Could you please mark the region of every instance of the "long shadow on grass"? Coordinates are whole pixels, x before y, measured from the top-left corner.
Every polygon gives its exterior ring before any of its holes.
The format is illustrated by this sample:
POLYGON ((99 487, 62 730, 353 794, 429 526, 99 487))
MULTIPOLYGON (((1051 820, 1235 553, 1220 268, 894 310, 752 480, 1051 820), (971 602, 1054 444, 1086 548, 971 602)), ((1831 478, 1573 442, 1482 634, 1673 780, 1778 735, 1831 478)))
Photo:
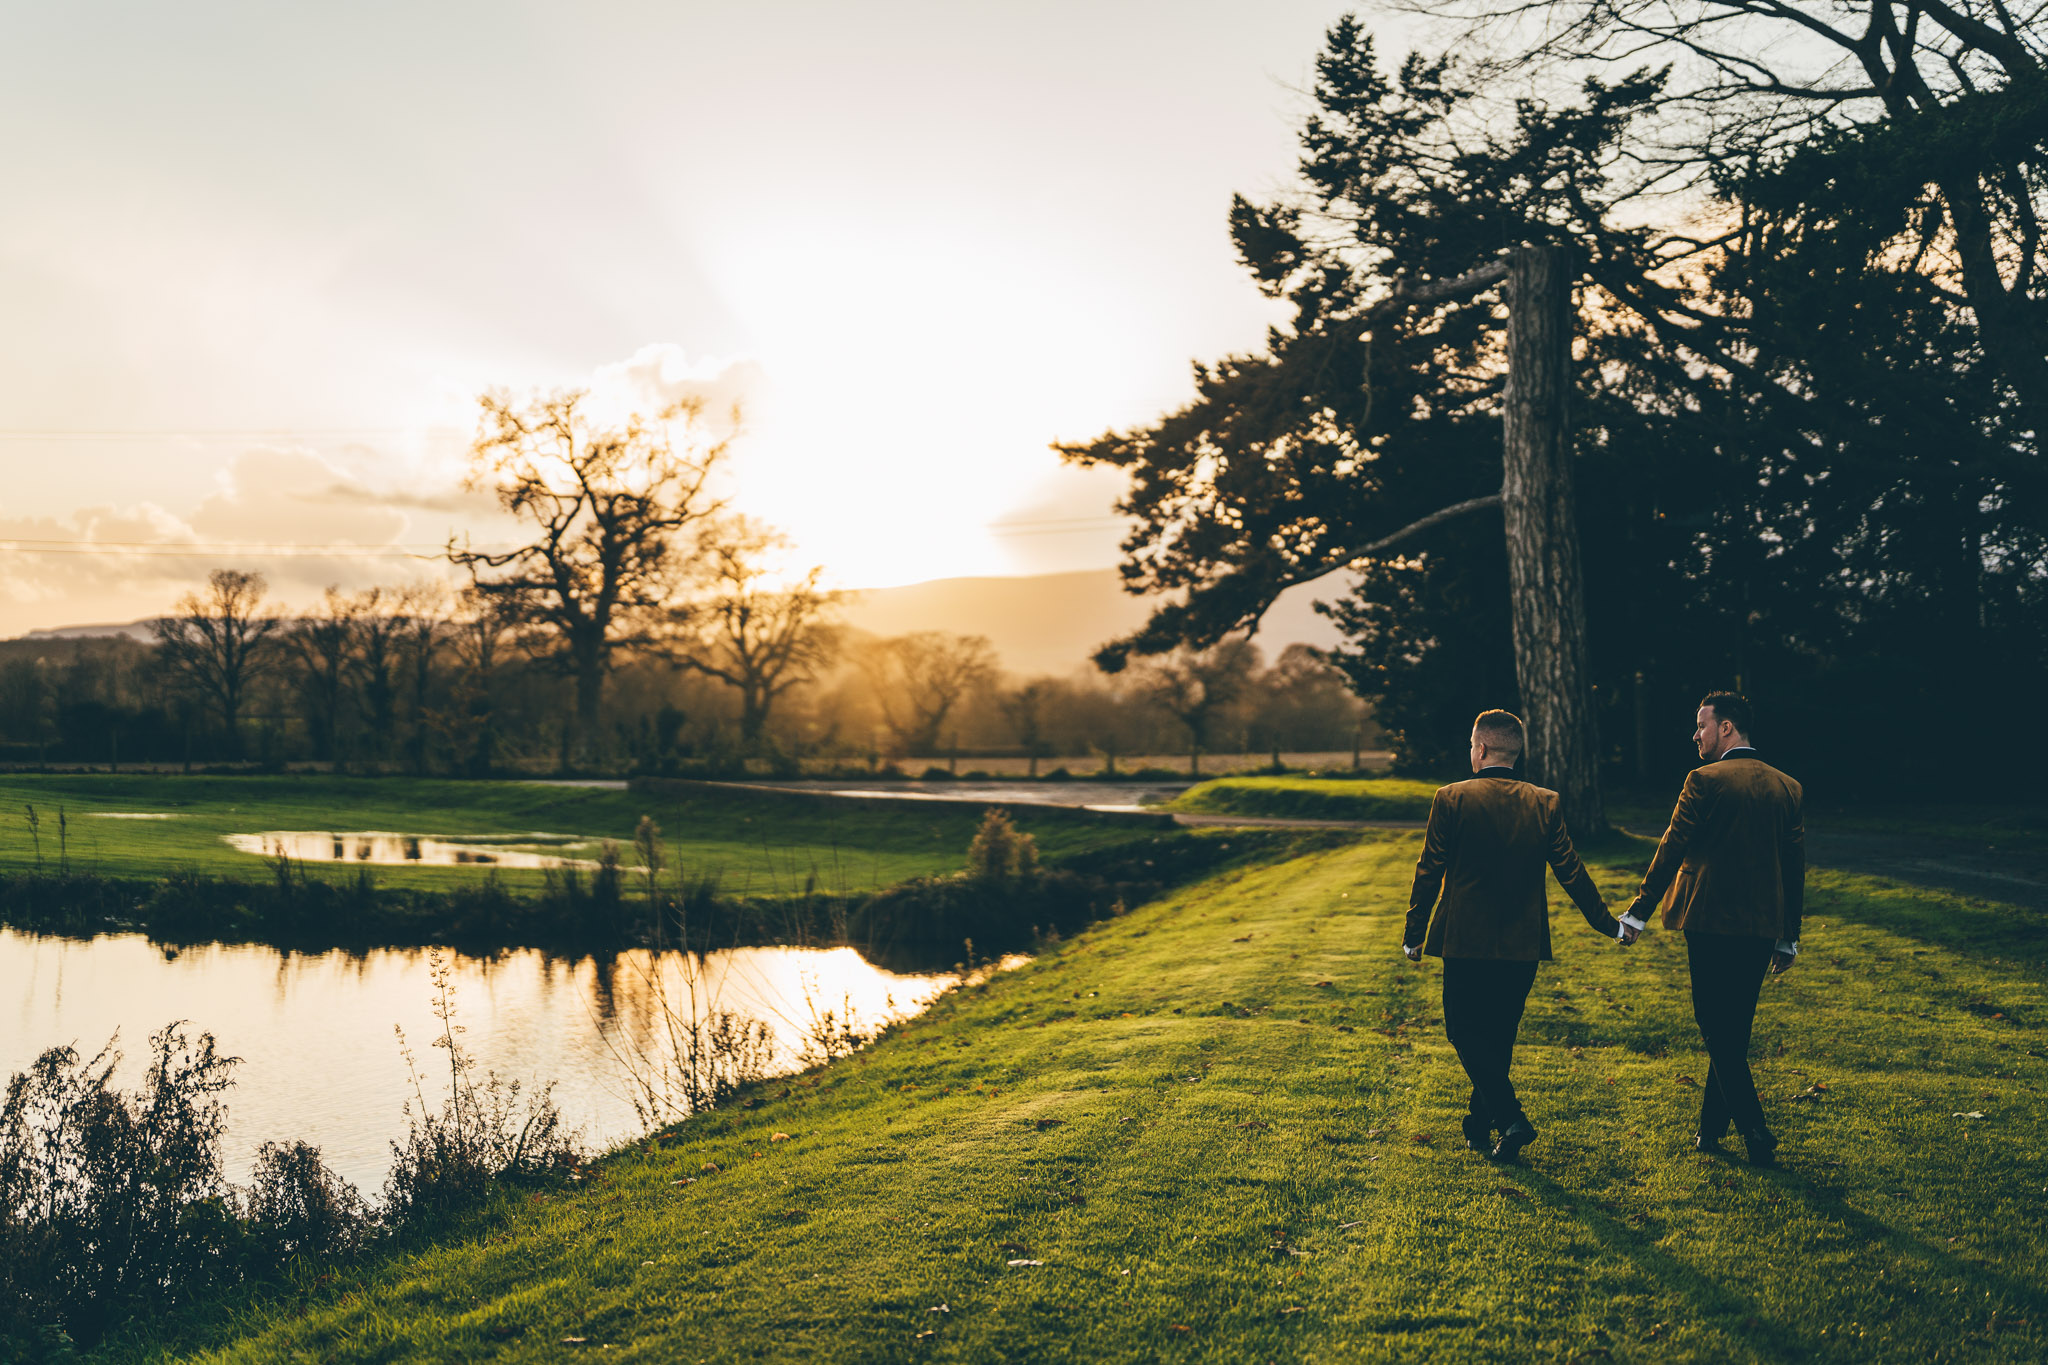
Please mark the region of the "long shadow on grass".
POLYGON ((1787 1197, 1801 1197, 1811 1210, 1837 1222, 1863 1245, 1883 1249, 1898 1261, 1927 1276, 1961 1284, 1970 1290, 2003 1296, 2000 1312, 2009 1307, 2029 1309, 2037 1322, 2048 1309, 2048 1292, 2039 1286, 2009 1278, 1994 1269, 1959 1257, 1955 1252, 1916 1233, 1897 1228, 1850 1205, 1842 1190, 1815 1184, 1794 1169, 1782 1168, 1754 1173, 1787 1197))
POLYGON ((1696 1323, 1715 1326, 1768 1358, 1802 1359, 1816 1355, 1822 1344, 1787 1324, 1767 1316, 1753 1299, 1714 1280, 1687 1263, 1663 1251, 1641 1233, 1607 1212, 1604 1207, 1531 1167, 1501 1165, 1496 1171, 1503 1180, 1510 1180, 1540 1208, 1584 1226, 1604 1248, 1638 1266, 1648 1284, 1680 1293, 1697 1308, 1696 1323))
MULTIPOLYGON (((1768 1358, 1803 1359, 1839 1344, 1819 1341, 1764 1313, 1752 1298, 1717 1281, 1658 1248, 1645 1234, 1613 1216, 1605 1207, 1534 1168, 1503 1165, 1497 1173, 1530 1196, 1534 1205, 1583 1225, 1605 1248, 1640 1266, 1651 1283, 1677 1291, 1700 1309, 1699 1322, 1711 1323, 1768 1358)), ((2038 1322, 2048 1300, 2040 1289, 2008 1278, 1989 1268, 1959 1260, 1913 1234, 1902 1231, 1851 1207, 1839 1194, 1812 1183, 1793 1169, 1752 1172, 1784 1196, 1803 1200, 1811 1210, 1837 1222, 1853 1240, 1889 1253, 1895 1260, 1934 1280, 1963 1285, 1967 1291, 2002 1296, 1998 1310, 2019 1309, 2038 1322)), ((1932 1312, 1940 1296, 1929 1295, 1918 1308, 1932 1312)))

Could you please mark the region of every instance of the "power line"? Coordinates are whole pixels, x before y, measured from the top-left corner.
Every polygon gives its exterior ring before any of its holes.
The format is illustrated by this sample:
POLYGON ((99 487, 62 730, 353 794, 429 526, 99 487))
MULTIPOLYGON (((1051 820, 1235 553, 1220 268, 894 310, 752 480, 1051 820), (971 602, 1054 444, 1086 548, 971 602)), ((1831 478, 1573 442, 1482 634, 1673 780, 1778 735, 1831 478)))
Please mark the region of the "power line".
POLYGON ((236 545, 171 544, 156 542, 31 541, 0 538, 0 550, 25 554, 152 558, 215 558, 242 555, 269 558, 382 558, 441 559, 442 546, 423 554, 424 547, 386 546, 236 545))
POLYGON ((376 439, 407 436, 439 431, 458 431, 456 427, 428 427, 422 428, 350 429, 76 429, 54 430, 32 429, 0 429, 0 440, 131 440, 176 439, 226 440, 241 439, 376 439))

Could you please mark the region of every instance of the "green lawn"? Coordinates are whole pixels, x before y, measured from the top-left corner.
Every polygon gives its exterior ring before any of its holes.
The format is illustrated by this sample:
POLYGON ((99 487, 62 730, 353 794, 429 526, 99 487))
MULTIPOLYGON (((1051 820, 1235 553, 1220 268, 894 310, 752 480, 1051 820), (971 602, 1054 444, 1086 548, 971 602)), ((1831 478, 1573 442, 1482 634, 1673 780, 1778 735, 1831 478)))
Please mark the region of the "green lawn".
POLYGON ((1271 776, 1222 778, 1194 786, 1166 805, 1166 809, 1190 812, 1307 819, 1376 821, 1425 821, 1438 783, 1399 778, 1335 779, 1271 776))
MULTIPOLYGON (((632 836, 641 814, 652 814, 663 830, 671 858, 694 870, 715 871, 728 895, 772 895, 801 890, 809 876, 826 892, 860 892, 958 868, 979 817, 977 808, 905 803, 882 808, 735 791, 679 796, 522 783, 313 776, 219 777, 88 775, 10 775, 0 780, 0 873, 30 870, 38 865, 26 813, 32 803, 40 819, 41 867, 55 871, 59 864, 58 813, 66 820, 65 856, 71 869, 115 877, 159 876, 177 869, 256 880, 269 875, 262 857, 230 848, 223 835, 284 830, 381 831, 438 836, 539 833, 619 840, 626 860, 633 863, 632 836), (169 819, 108 818, 110 814, 167 814, 169 819)), ((1131 837, 1130 828, 1041 819, 1020 808, 1017 821, 1053 856, 1131 837)), ((480 868, 379 865, 375 876, 387 886, 445 888, 482 877, 480 868)), ((307 862, 307 876, 353 877, 351 864, 307 862)), ((538 871, 504 871, 499 875, 511 886, 539 886, 538 871)), ((594 858, 593 847, 569 855, 594 858)))
MULTIPOLYGON (((1276 865, 1230 871, 1095 928, 984 988, 958 993, 855 1059, 761 1091, 759 1108, 717 1112, 604 1161, 584 1186, 552 1194, 509 1193, 442 1244, 268 1297, 207 1324, 213 1360, 1086 1361, 2037 1361, 2048 1356, 2047 968, 2040 917, 1817 871, 1800 965, 1767 988, 1755 1049, 1784 1168, 1764 1172, 1687 1149, 1703 1066, 1685 996, 1682 941, 1658 930, 1628 951, 1594 937, 1554 898, 1559 961, 1544 967, 1524 1028, 1517 1075, 1542 1136, 1521 1167, 1492 1167, 1457 1141, 1465 1085, 1440 1028, 1435 965, 1409 966, 1396 951, 1416 835, 1391 833, 1276 865)), ((1611 901, 1634 879, 1611 865, 1596 872, 1611 901)), ((156 1338, 129 1343, 138 1360, 166 1347, 156 1338)))

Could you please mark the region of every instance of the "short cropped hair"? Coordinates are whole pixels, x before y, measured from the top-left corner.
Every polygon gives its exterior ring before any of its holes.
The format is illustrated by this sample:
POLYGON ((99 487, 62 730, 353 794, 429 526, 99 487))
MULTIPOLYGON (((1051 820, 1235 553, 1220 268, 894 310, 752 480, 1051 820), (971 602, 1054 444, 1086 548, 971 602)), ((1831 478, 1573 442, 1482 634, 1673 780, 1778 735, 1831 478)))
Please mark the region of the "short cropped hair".
POLYGON ((1488 746, 1505 754, 1519 756, 1524 749, 1525 737, 1523 722, 1515 715, 1504 710, 1495 709, 1481 713, 1474 721, 1475 734, 1488 746))
POLYGON ((1719 690, 1708 693, 1699 703, 1699 708, 1711 708, 1716 719, 1731 723, 1740 734, 1747 738, 1753 737, 1752 726, 1754 722, 1753 708, 1747 698, 1738 692, 1719 690))

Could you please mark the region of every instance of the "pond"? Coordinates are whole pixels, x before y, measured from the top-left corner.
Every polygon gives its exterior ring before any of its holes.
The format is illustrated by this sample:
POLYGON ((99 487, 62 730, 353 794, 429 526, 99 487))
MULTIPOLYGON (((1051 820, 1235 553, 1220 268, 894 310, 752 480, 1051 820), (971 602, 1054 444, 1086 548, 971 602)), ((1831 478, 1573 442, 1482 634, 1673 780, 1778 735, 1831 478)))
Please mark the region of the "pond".
POLYGON ((433 837, 388 832, 268 831, 221 836, 237 850, 269 858, 286 857, 295 861, 427 865, 456 865, 526 869, 597 866, 590 860, 534 851, 534 846, 558 845, 565 849, 596 849, 596 840, 543 833, 433 837))
MULTIPOLYGON (((225 1154, 231 1179, 247 1180, 255 1146, 266 1140, 304 1139, 319 1146, 329 1164, 371 1196, 380 1191, 413 1089, 393 1026, 397 1026, 428 1073, 427 1097, 438 1104, 445 1056, 430 1045, 440 1031, 431 1008, 430 956, 426 950, 300 953, 247 944, 165 948, 138 934, 109 934, 85 941, 0 930, 0 975, 14 1004, 0 1004, 0 1078, 24 1069, 45 1047, 70 1043, 88 1057, 119 1029, 124 1089, 137 1084, 149 1035, 177 1018, 214 1033, 222 1052, 243 1058, 229 1092, 225 1154)), ((637 1135, 636 1076, 649 1076, 667 1053, 664 1002, 683 998, 683 958, 636 952, 605 961, 564 959, 522 949, 485 958, 449 953, 462 1040, 484 1070, 527 1084, 551 1079, 567 1126, 582 1128, 586 1145, 601 1148, 637 1135)), ((707 955, 695 979, 699 1000, 762 1019, 774 1034, 774 1070, 795 1070, 815 1011, 831 1010, 868 1027, 918 1012, 955 980, 949 975, 905 976, 875 968, 851 949, 740 948, 707 955)))

